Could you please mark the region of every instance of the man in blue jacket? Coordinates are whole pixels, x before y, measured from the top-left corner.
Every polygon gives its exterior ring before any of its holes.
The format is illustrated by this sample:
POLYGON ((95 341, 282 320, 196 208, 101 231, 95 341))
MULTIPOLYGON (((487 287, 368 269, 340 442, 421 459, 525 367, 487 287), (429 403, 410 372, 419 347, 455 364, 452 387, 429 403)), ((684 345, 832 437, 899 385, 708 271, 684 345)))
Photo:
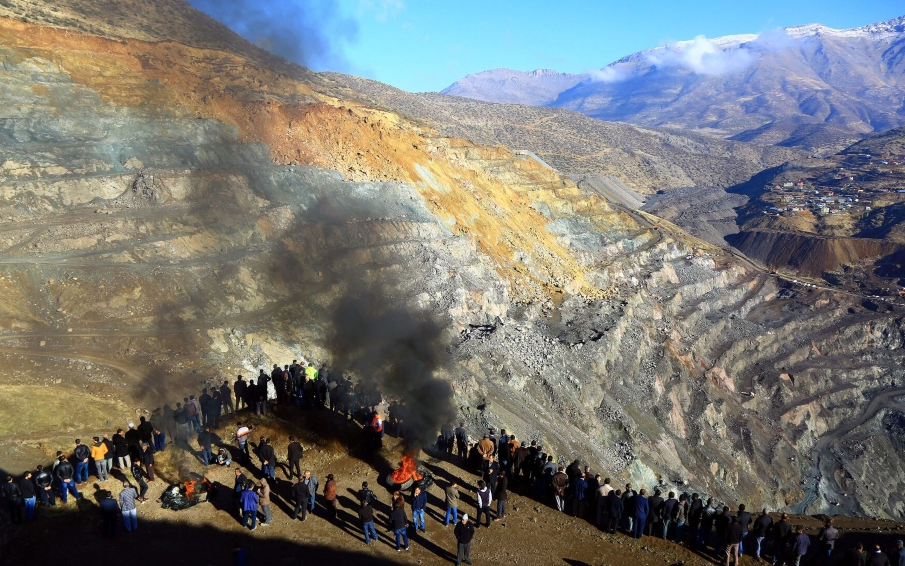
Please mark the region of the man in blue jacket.
POLYGON ((416 487, 413 493, 412 505, 413 523, 416 530, 420 530, 422 532, 426 532, 425 525, 425 511, 427 503, 427 493, 422 491, 420 487, 416 487))
POLYGON ((256 530, 256 518, 259 499, 253 488, 254 484, 247 481, 240 496, 240 503, 243 515, 242 522, 243 527, 248 526, 248 519, 251 518, 251 531, 256 530))
POLYGON ((634 514, 633 537, 637 539, 641 537, 643 533, 645 524, 650 511, 648 500, 646 496, 646 490, 642 489, 638 491, 638 495, 632 498, 633 500, 635 510, 634 514))

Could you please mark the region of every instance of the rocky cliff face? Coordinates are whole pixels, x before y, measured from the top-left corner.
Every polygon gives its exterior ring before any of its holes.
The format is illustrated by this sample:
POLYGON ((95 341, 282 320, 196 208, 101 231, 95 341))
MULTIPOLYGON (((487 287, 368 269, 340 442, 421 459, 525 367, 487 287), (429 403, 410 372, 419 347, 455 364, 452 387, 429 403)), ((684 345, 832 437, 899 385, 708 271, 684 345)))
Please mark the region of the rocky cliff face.
POLYGON ((117 425, 140 410, 177 399, 201 385, 296 357, 332 361, 331 314, 360 285, 381 287, 391 299, 443 324, 451 362, 439 373, 453 385, 458 413, 476 431, 489 424, 513 430, 524 439, 539 439, 564 460, 579 457, 612 475, 647 484, 659 482, 758 505, 900 515, 902 489, 879 501, 873 485, 890 488, 905 479, 897 453, 900 413, 895 372, 902 362, 903 328, 899 313, 867 310, 848 295, 790 287, 650 216, 616 209, 545 167, 499 146, 484 146, 413 123, 386 107, 376 109, 323 76, 309 83, 238 53, 200 46, 189 34, 182 42, 146 42, 104 26, 106 37, 0 18, 0 87, 9 102, 0 109, 0 284, 7 299, 0 307, 0 352, 5 366, 0 421, 6 424, 3 466, 15 470, 68 445, 74 433, 117 425))

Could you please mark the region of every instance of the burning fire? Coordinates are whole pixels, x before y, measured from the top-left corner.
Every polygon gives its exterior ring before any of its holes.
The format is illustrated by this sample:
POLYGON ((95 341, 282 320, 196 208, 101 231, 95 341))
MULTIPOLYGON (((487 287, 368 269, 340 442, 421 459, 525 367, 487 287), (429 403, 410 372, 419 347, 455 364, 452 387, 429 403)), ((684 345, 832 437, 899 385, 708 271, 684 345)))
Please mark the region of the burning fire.
POLYGON ((411 478, 415 481, 419 481, 424 477, 418 473, 415 459, 405 453, 402 458, 401 467, 393 472, 392 476, 392 480, 399 485, 403 484, 411 478))
MULTIPOLYGON (((194 498, 197 486, 198 488, 199 481, 197 480, 183 482, 184 490, 184 494, 186 498, 190 499, 194 498)), ((200 480, 200 484, 203 483, 204 491, 209 491, 212 486, 211 482, 205 477, 200 480)))

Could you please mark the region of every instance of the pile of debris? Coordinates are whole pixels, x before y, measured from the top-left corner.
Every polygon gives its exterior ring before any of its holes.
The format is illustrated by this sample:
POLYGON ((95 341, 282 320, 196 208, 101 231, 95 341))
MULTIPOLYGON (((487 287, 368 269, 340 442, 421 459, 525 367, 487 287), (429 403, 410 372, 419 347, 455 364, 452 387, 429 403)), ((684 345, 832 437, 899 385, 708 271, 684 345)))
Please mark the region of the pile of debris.
POLYGON ((165 509, 182 510, 187 509, 207 500, 213 495, 214 486, 205 476, 197 480, 188 480, 180 484, 172 484, 165 490, 159 499, 161 506, 165 509))

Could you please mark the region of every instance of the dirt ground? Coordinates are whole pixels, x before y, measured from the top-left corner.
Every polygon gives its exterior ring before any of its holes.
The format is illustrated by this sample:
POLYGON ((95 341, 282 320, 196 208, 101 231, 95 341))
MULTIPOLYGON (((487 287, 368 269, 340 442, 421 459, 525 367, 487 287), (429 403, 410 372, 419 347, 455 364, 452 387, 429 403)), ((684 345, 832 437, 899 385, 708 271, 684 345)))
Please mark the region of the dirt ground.
MULTIPOLYGON (((339 516, 335 523, 327 520, 319 498, 316 513, 305 522, 291 520, 290 485, 284 463, 279 466, 272 498, 273 524, 250 531, 242 526, 231 496, 235 465, 202 467, 194 440, 189 451, 172 444, 157 459, 157 481, 150 483, 149 501, 139 507, 139 531, 126 534, 119 522, 115 539, 102 539, 96 496, 101 488, 119 492, 119 481, 110 480, 102 485, 90 482, 79 487, 85 499, 51 509, 39 508, 35 521, 23 526, 12 526, 3 516, 0 564, 51 564, 74 560, 122 560, 132 565, 191 564, 195 566, 232 564, 232 546, 238 542, 246 549, 249 564, 387 564, 438 564, 454 562, 456 546, 451 527, 443 527, 443 487, 453 478, 462 486, 461 512, 474 513, 476 474, 460 467, 458 459, 449 462, 421 453, 421 460, 437 481, 429 490, 428 532, 411 537, 411 550, 397 553, 386 521, 390 492, 381 479, 395 467, 401 455, 400 441, 389 436, 382 453, 368 460, 359 449, 360 427, 326 411, 306 412, 293 408, 279 408, 269 416, 260 418, 241 413, 239 418, 253 424, 252 440, 255 446, 262 435, 272 437, 279 456, 284 454, 290 433, 300 439, 306 450, 302 466, 323 482, 329 472, 338 480, 339 516), (168 485, 198 473, 223 486, 210 501, 182 511, 163 510, 157 500, 168 485), (380 543, 364 545, 354 492, 367 480, 379 499, 376 509, 380 543)), ((715 559, 649 536, 636 541, 623 534, 604 534, 589 522, 558 513, 546 502, 541 503, 518 492, 511 493, 506 519, 477 530, 471 551, 474 564, 509 563, 527 565, 633 565, 714 564, 715 559)), ((866 544, 878 542, 888 546, 905 533, 905 524, 841 517, 836 521, 843 533, 842 546, 847 547, 860 540, 866 544)), ((230 441, 236 418, 228 415, 216 431, 220 443, 235 450, 230 441)), ((795 517, 814 535, 821 525, 820 517, 795 517)), ((251 465, 243 468, 257 479, 262 476, 253 456, 251 465)), ((753 558, 745 557, 742 564, 754 563, 753 558)))

